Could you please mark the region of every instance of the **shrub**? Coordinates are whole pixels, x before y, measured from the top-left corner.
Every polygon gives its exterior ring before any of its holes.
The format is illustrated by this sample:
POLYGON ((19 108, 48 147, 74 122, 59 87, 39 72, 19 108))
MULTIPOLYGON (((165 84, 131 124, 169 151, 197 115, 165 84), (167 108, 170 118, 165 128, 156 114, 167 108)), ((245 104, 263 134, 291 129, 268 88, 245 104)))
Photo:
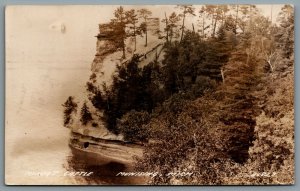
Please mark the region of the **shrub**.
POLYGON ((143 111, 139 112, 134 110, 131 111, 126 113, 117 123, 117 127, 119 131, 119 132, 123 134, 126 141, 135 142, 147 142, 149 137, 149 132, 147 128, 146 129, 144 125, 148 123, 150 119, 150 116, 148 112, 143 111))

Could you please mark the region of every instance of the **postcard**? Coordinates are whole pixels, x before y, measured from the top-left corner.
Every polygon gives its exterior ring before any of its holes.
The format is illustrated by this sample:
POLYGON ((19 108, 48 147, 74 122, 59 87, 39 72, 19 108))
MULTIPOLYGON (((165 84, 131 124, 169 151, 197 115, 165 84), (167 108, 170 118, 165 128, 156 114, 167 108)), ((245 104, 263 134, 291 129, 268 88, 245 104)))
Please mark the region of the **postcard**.
POLYGON ((287 4, 270 4, 266 5, 242 4, 181 5, 66 5, 54 6, 20 5, 6 7, 5 29, 6 75, 5 116, 5 184, 10 185, 289 185, 295 182, 294 139, 294 6, 287 4))

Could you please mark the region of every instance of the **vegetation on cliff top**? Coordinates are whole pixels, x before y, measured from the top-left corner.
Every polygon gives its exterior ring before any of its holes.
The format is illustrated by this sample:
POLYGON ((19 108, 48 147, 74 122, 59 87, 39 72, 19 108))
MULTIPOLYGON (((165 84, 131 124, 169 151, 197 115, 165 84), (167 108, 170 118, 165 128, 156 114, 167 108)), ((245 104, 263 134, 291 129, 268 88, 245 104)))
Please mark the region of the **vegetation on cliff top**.
MULTIPOLYGON (((151 184, 285 184, 294 182, 294 144, 293 140, 294 116, 293 102, 294 24, 293 8, 288 5, 284 6, 279 16, 279 24, 276 25, 259 13, 254 5, 244 6, 239 5, 231 7, 212 5, 206 5, 199 11, 200 27, 199 31, 186 29, 184 24, 186 14, 194 15, 195 11, 192 6, 181 6, 182 13, 164 17, 165 29, 161 34, 165 39, 163 60, 155 60, 141 67, 140 55, 135 55, 126 62, 118 66, 110 86, 93 82, 87 82, 88 98, 98 114, 98 120, 89 116, 86 107, 82 109, 82 118, 93 121, 104 121, 107 129, 116 134, 122 133, 126 141, 145 143, 144 157, 137 160, 136 169, 147 172, 152 171, 158 172, 162 175, 151 179, 151 184), (193 172, 189 177, 167 176, 171 172, 193 172), (204 24, 207 18, 211 20, 211 24, 204 24), (235 16, 227 13, 234 12, 235 16), (207 32, 208 27, 211 31, 207 32)), ((65 104, 65 125, 70 122, 70 115, 74 110, 73 100, 69 98, 65 104)), ((123 31, 128 23, 124 23, 123 31)))

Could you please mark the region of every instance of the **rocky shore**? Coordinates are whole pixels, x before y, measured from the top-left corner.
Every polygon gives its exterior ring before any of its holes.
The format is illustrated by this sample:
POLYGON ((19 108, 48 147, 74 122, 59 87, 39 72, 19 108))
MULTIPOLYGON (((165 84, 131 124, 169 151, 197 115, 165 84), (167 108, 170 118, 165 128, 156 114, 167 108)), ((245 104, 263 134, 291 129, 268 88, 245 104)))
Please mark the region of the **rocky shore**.
POLYGON ((111 139, 107 139, 85 135, 72 131, 70 140, 69 145, 74 149, 84 152, 92 154, 101 159, 98 163, 106 164, 111 162, 115 162, 124 164, 130 167, 134 162, 134 157, 142 157, 143 151, 143 145, 135 143, 131 143, 116 139, 115 140, 111 139))

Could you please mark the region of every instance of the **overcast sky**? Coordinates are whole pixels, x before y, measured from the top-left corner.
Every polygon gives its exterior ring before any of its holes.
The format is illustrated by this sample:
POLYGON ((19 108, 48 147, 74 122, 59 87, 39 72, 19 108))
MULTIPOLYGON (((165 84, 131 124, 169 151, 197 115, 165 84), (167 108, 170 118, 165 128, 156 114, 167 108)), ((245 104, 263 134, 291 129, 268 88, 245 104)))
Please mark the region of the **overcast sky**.
MULTIPOLYGON (((64 67, 62 68, 84 67, 91 64, 95 54, 96 42, 95 36, 98 32, 98 24, 108 22, 113 16, 113 11, 119 6, 115 5, 104 6, 102 5, 95 5, 83 6, 79 5, 71 6, 9 6, 6 10, 6 55, 7 67, 13 68, 16 67, 64 67)), ((176 10, 175 5, 127 6, 124 9, 136 8, 137 9, 146 7, 153 12, 153 17, 164 17, 164 11, 168 14, 176 10)), ((271 5, 257 5, 264 15, 270 17, 271 11, 271 5)), ((273 14, 277 15, 283 5, 273 5, 273 14)), ((197 5, 195 9, 199 10, 201 5, 197 5)), ((273 16, 273 20, 275 20, 275 16, 273 16)))

